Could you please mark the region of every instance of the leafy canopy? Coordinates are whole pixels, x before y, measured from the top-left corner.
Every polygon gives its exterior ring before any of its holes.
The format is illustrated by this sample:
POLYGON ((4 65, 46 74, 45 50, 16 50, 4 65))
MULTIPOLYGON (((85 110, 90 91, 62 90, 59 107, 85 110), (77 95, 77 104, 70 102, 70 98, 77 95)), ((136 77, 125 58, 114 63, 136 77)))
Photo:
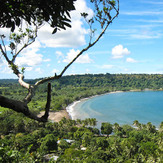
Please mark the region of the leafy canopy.
POLYGON ((13 32, 16 26, 20 26, 23 20, 29 24, 33 24, 33 26, 36 22, 41 24, 44 22, 48 22, 54 29, 53 33, 57 32, 57 29, 65 29, 66 26, 71 27, 70 22, 70 16, 69 12, 75 9, 74 5, 74 1, 77 1, 75 0, 3 0, 2 2, 1 0, 0 20, 0 26, 1 28, 8 27, 6 28, 11 28, 12 33, 13 32))

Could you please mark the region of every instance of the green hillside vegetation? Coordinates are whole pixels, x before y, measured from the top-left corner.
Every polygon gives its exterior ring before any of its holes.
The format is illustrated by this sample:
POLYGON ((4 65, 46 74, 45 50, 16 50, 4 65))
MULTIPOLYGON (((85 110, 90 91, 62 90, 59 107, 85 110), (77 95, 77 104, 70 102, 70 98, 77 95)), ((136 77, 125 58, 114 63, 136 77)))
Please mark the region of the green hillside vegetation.
MULTIPOLYGON (((5 108, 0 108, 0 162, 4 163, 9 162, 56 162, 51 160, 52 156, 58 156, 57 162, 79 162, 84 163, 123 162, 129 163, 136 162, 140 163, 149 162, 163 162, 163 121, 160 125, 158 130, 150 122, 146 124, 140 124, 137 120, 132 123, 137 127, 134 127, 127 125, 120 126, 119 124, 102 123, 101 127, 101 131, 96 128, 96 119, 74 120, 64 118, 58 123, 54 122, 40 123, 25 117, 21 114, 17 113, 5 108), (73 140, 72 143, 66 142, 67 139, 73 140)), ((79 99, 95 95, 115 91, 143 90, 147 89, 156 90, 163 90, 163 75, 155 74, 156 75, 140 74, 101 74, 95 75, 89 74, 87 75, 77 75, 65 76, 58 80, 52 81, 52 98, 51 111, 55 111, 63 109, 72 102, 79 99)), ((12 98, 22 100, 20 99, 28 92, 18 85, 16 80, 0 80, 0 94, 12 98)), ((38 114, 45 106, 47 84, 43 84, 37 91, 35 96, 30 104, 30 108, 38 114)), ((27 80, 32 83, 35 82, 32 80, 27 80)))
MULTIPOLYGON (((90 74, 86 75, 77 75, 65 76, 63 77, 58 80, 52 81, 52 101, 51 110, 56 111, 64 108, 69 104, 76 100, 87 97, 95 95, 98 95, 114 91, 121 91, 138 90, 138 91, 147 89, 156 90, 162 90, 163 88, 163 75, 155 74, 156 75, 142 74, 99 74, 91 75, 93 74, 90 74)), ((10 97, 10 98, 19 99, 23 98, 26 93, 27 95, 27 90, 24 90, 17 82, 17 80, 0 80, 0 94, 10 97)), ((47 89, 47 84, 43 84, 45 85, 40 86, 37 91, 32 103, 30 103, 30 107, 33 109, 39 110, 39 111, 44 108, 46 98, 47 94, 46 95, 47 89)), ((27 81, 34 84, 34 81, 30 80, 27 81)))

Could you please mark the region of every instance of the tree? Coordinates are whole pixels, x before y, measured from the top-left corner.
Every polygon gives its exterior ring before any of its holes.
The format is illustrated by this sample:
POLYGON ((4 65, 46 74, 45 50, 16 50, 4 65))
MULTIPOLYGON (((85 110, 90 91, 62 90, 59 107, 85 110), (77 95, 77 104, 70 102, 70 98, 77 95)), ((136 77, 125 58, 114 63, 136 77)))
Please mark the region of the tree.
POLYGON ((90 29, 90 38, 88 43, 85 48, 82 49, 71 62, 66 65, 59 75, 55 74, 54 76, 44 78, 38 81, 37 80, 35 84, 31 84, 24 81, 24 74, 25 68, 20 68, 15 64, 15 60, 23 50, 32 44, 36 40, 38 31, 45 22, 48 22, 55 30, 51 33, 56 33, 58 29, 67 29, 64 27, 70 27, 70 11, 75 9, 73 2, 76 0, 64 0, 56 1, 50 0, 46 1, 38 0, 37 1, 31 0, 17 0, 11 1, 5 1, 1 4, 5 7, 0 11, 1 18, 0 19, 0 26, 10 28, 12 32, 9 39, 11 44, 9 45, 11 52, 9 55, 5 44, 5 37, 3 34, 0 36, 1 40, 0 49, 2 55, 15 75, 19 78, 19 84, 29 91, 23 101, 19 101, 2 96, 0 96, 0 106, 8 108, 21 113, 30 118, 42 122, 47 122, 49 114, 51 99, 51 86, 50 81, 55 80, 61 78, 67 69, 86 51, 95 45, 100 39, 102 37, 109 26, 118 15, 119 13, 119 0, 91 0, 92 6, 93 4, 94 14, 90 20, 87 13, 81 13, 85 21, 87 22, 90 29), (31 100, 34 96, 37 88, 45 82, 49 82, 47 92, 47 102, 45 108, 45 114, 41 117, 39 117, 30 111, 28 105, 31 100), (96 24, 101 30, 98 37, 94 38, 96 30, 94 26, 96 24), (24 28, 21 25, 25 21, 28 27, 24 28), (16 27, 20 27, 17 33, 13 33, 16 27))
POLYGON ((111 124, 107 122, 103 123, 101 125, 101 133, 103 134, 107 134, 108 135, 112 133, 113 129, 112 124, 111 124))
POLYGON ((53 150, 57 150, 58 146, 57 148, 57 141, 56 137, 52 134, 48 134, 43 138, 41 140, 41 146, 40 147, 41 151, 49 152, 49 151, 53 150))
POLYGON ((51 0, 46 1, 38 0, 4 0, 1 2, 0 21, 0 27, 4 27, 11 28, 12 33, 17 25, 19 27, 22 23, 22 21, 24 21, 31 25, 35 25, 36 22, 40 23, 40 26, 44 21, 49 23, 51 27, 55 28, 54 29, 54 33, 60 28, 65 29, 66 25, 70 27, 70 16, 69 12, 75 9, 73 2, 77 0, 59 0, 55 1, 51 0))

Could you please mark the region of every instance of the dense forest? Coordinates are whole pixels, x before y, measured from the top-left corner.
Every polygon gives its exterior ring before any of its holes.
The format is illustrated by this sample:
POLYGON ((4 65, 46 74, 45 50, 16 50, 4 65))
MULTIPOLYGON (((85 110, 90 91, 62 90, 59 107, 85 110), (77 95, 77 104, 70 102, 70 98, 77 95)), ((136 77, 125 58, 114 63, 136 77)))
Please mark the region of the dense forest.
MULTIPOLYGON (((97 74, 77 75, 65 76, 57 80, 52 81, 52 101, 51 110, 55 111, 58 110, 63 109, 69 104, 73 102, 82 98, 114 91, 121 91, 138 90, 138 91, 147 89, 158 90, 163 90, 163 75, 157 74, 152 75, 146 74, 107 74, 97 74)), ((0 92, 3 96, 7 96, 11 98, 22 100, 24 97, 27 92, 18 84, 16 80, 10 79, 12 80, 0 80, 0 92)), ((35 97, 30 105, 31 108, 39 111, 44 108, 46 97, 47 88, 47 84, 43 84, 45 85, 40 86, 37 91, 35 97)), ((32 84, 37 80, 28 80, 32 84)))
MULTIPOLYGON (((155 126, 150 123, 142 124, 135 120, 133 123, 135 127, 127 125, 120 126, 119 124, 102 123, 101 130, 95 128, 96 124, 96 119, 74 120, 64 118, 59 122, 54 122, 40 123, 25 117, 22 114, 14 112, 5 108, 0 108, 0 162, 71 162, 93 163, 102 162, 143 162, 163 162, 163 123, 161 123, 158 131, 155 126), (57 161, 53 161, 57 158, 57 161)), ((65 76, 58 80, 52 81, 52 98, 51 111, 57 111, 63 109, 72 102, 76 100, 94 95, 97 95, 113 91, 125 91, 134 90, 138 91, 145 90, 163 90, 163 75, 157 74, 150 75, 146 74, 88 74, 86 75, 75 75, 65 76)), ((27 92, 17 82, 17 80, 9 79, 0 80, 0 94, 12 98, 21 100, 27 92)), ((46 97, 47 85, 46 83, 38 88, 35 96, 29 106, 36 114, 44 109, 46 97)), ((27 80, 32 84, 38 79, 34 80, 27 80)))

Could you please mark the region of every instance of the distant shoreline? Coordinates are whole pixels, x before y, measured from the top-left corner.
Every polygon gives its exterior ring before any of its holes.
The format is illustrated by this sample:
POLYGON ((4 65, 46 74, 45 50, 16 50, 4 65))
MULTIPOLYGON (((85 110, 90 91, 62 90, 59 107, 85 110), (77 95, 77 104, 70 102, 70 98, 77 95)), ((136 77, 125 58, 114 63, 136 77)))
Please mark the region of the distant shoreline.
MULTIPOLYGON (((64 116, 67 119, 75 119, 75 116, 73 112, 74 112, 75 106, 79 103, 83 101, 85 101, 98 96, 102 96, 104 95, 116 93, 131 92, 136 92, 151 91, 163 91, 161 90, 145 89, 146 90, 135 89, 137 90, 123 91, 116 91, 108 92, 103 94, 90 96, 91 97, 82 98, 79 100, 75 101, 67 106, 66 108, 59 111, 53 112, 49 112, 49 120, 51 120, 53 122, 59 122, 64 116)), ((41 116, 40 117, 44 114, 44 111, 43 111, 37 116, 41 116)))
POLYGON ((75 117, 75 116, 73 112, 74 112, 75 106, 79 103, 83 101, 85 101, 98 96, 103 96, 104 95, 116 93, 131 92, 136 92, 151 91, 163 91, 163 90, 159 90, 147 89, 142 90, 140 89, 132 89, 134 90, 124 91, 116 91, 108 92, 103 94, 90 96, 91 97, 82 98, 79 100, 75 101, 67 106, 65 109, 68 114, 71 120, 72 118, 74 121, 75 117))

